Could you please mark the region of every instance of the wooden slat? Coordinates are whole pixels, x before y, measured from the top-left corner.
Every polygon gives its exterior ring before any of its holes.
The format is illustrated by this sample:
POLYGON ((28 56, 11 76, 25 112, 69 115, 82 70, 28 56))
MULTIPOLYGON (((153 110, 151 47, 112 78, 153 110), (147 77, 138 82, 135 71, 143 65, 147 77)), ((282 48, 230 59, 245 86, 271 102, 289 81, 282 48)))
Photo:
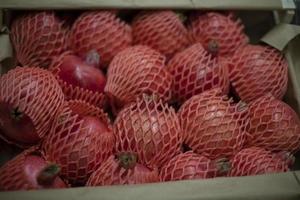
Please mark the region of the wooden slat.
POLYGON ((258 10, 282 10, 292 8, 294 9, 293 0, 261 0, 257 1, 249 0, 0 0, 0 8, 11 9, 86 9, 109 8, 172 8, 195 9, 235 9, 258 10), (283 2, 289 2, 287 3, 281 3, 283 2))

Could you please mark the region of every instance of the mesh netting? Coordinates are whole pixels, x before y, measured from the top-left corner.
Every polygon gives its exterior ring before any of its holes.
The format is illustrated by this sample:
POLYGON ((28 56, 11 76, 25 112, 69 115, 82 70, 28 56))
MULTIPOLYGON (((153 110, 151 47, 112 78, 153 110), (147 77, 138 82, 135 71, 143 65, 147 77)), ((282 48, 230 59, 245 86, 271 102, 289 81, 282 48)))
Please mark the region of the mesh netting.
POLYGON ((64 58, 69 55, 73 55, 71 51, 67 51, 62 54, 61 55, 54 58, 49 68, 51 71, 56 77, 65 95, 67 101, 68 100, 81 100, 97 106, 101 108, 105 108, 107 103, 107 99, 104 93, 95 92, 93 91, 69 84, 61 79, 59 78, 60 66, 62 65, 63 61, 64 58))
POLYGON ((256 175, 270 173, 284 172, 289 170, 287 165, 285 161, 281 160, 277 155, 273 154, 270 152, 258 147, 251 147, 242 150, 233 157, 231 161, 231 170, 229 174, 229 176, 243 176, 256 175))
POLYGON ((198 95, 196 95, 185 102, 180 109, 178 113, 179 118, 184 135, 184 143, 190 147, 195 152, 212 159, 227 157, 230 157, 242 148, 245 141, 245 127, 247 123, 247 117, 248 115, 247 108, 241 103, 235 105, 225 96, 221 96, 221 90, 217 89, 213 89, 198 95))
POLYGON ((204 45, 205 48, 210 51, 214 51, 215 47, 220 56, 229 56, 233 54, 236 50, 239 47, 246 44, 248 42, 248 38, 243 32, 244 27, 239 19, 235 19, 235 16, 231 13, 223 15, 224 14, 213 12, 208 12, 203 14, 201 13, 196 13, 191 16, 191 21, 188 30, 191 37, 194 42, 199 42, 204 45))
POLYGON ((106 67, 110 62, 115 55, 120 51, 130 46, 132 42, 131 27, 124 22, 117 18, 115 13, 110 11, 89 11, 83 13, 75 22, 71 30, 70 37, 70 45, 73 51, 77 54, 84 58, 91 52, 96 51, 100 57, 102 67, 106 67))
POLYGON ((74 185, 84 185, 91 173, 97 169, 112 153, 114 145, 114 138, 111 125, 107 115, 100 109, 82 101, 75 100, 67 102, 64 108, 54 123, 49 135, 46 137, 42 146, 47 160, 57 163, 61 168, 61 175, 74 185), (99 130, 95 128, 96 124, 91 124, 85 125, 83 117, 92 116, 96 117, 107 125, 107 132, 99 132, 99 130))
MULTIPOLYGON (((0 102, 8 103, 22 112, 30 118, 35 128, 37 134, 41 138, 47 134, 50 128, 51 124, 53 120, 56 116, 58 111, 63 104, 64 100, 64 96, 62 91, 58 83, 53 75, 48 71, 44 70, 40 68, 22 67, 18 67, 11 70, 0 78, 0 102)), ((2 135, 4 140, 8 142, 17 143, 11 138, 6 138, 2 135)), ((18 143, 21 146, 26 145, 18 143)))
MULTIPOLYGON (((32 180, 27 176, 25 171, 23 170, 26 170, 25 165, 26 157, 30 155, 34 155, 41 156, 40 152, 38 151, 36 147, 32 147, 32 148, 26 150, 14 158, 3 165, 0 169, 0 190, 2 191, 15 190, 26 190, 39 189, 44 187, 33 183, 33 180, 32 180)), ((61 180, 61 179, 57 177, 55 181, 55 183, 48 187, 67 187, 61 180)), ((34 169, 29 169, 27 165, 27 170, 32 170, 34 169)))
POLYGON ((134 44, 146 45, 160 52, 169 58, 175 53, 187 47, 190 43, 187 31, 177 14, 171 11, 144 11, 137 15, 134 19, 132 25, 133 38, 134 44))
POLYGON ((191 151, 180 154, 171 159, 166 165, 164 165, 160 171, 160 177, 161 181, 174 181, 179 180, 198 179, 213 178, 217 176, 217 169, 215 163, 209 159, 201 155, 196 154, 191 151))
POLYGON ((11 29, 11 40, 15 50, 17 59, 22 65, 26 65, 34 67, 47 67, 50 63, 53 56, 59 55, 67 49, 66 35, 66 31, 63 27, 63 23, 56 17, 54 12, 49 11, 47 12, 34 12, 25 15, 14 20, 11 29))
POLYGON ((227 94, 229 89, 229 83, 227 67, 216 58, 211 55, 204 49, 200 43, 198 43, 193 45, 181 52, 176 54, 169 62, 167 66, 169 70, 173 77, 173 86, 172 90, 173 94, 173 97, 181 103, 193 96, 201 93, 206 90, 217 87, 221 88, 225 95, 227 94))
POLYGON ((114 124, 114 131, 116 138, 116 152, 133 152, 138 154, 138 162, 152 168, 159 167, 174 156, 179 153, 182 140, 181 134, 182 134, 178 119, 174 110, 160 100, 160 101, 153 100, 154 97, 148 97, 144 96, 143 99, 139 99, 134 103, 123 109, 119 114, 114 124))
POLYGON ((288 64, 286 60, 280 52, 274 48, 266 46, 251 45, 247 45, 240 49, 235 53, 231 59, 229 66, 229 74, 232 85, 239 96, 244 102, 249 102, 258 98, 269 92, 277 98, 280 99, 284 96, 287 88, 288 74, 288 64))
POLYGON ((136 166, 132 169, 125 169, 121 167, 120 166, 117 159, 113 156, 112 156, 92 174, 87 183, 88 186, 95 186, 114 185, 137 184, 156 182, 158 182, 159 179, 157 170, 151 170, 140 164, 136 164, 136 166))
POLYGON ((122 105, 134 101, 136 97, 141 95, 143 93, 152 94, 156 94, 160 98, 166 101, 170 98, 171 94, 170 90, 172 82, 171 74, 165 69, 165 57, 156 51, 148 47, 139 45, 137 46, 131 47, 121 52, 116 56, 114 58, 109 67, 107 77, 107 83, 104 91, 111 95, 122 105))
POLYGON ((247 142, 247 145, 251 146, 255 145, 273 151, 280 151, 284 150, 286 151, 295 152, 300 149, 300 121, 295 111, 282 101, 275 99, 272 95, 268 94, 257 99, 250 104, 250 123, 248 129, 250 135, 247 142))

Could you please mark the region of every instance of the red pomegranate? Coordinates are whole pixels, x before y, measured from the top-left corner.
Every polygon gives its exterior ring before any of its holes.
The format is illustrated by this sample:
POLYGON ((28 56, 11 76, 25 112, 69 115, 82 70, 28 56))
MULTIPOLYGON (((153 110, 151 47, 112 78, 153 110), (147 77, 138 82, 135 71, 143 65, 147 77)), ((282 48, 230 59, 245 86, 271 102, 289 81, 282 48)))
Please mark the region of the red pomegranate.
POLYGON ((58 19, 53 11, 46 11, 44 12, 31 12, 27 14, 23 15, 19 17, 13 21, 10 34, 12 43, 14 47, 17 59, 23 66, 42 67, 47 67, 50 63, 53 56, 57 56, 64 52, 67 48, 66 31, 63 27, 63 22, 58 19))
POLYGON ((103 94, 106 83, 106 78, 102 72, 102 71, 86 63, 80 58, 76 56, 70 52, 64 52, 63 54, 55 58, 51 64, 50 69, 56 77, 60 84, 65 95, 67 100, 76 99, 86 101, 90 103, 99 107, 105 107, 106 101, 105 95, 103 94))
POLYGON ((134 44, 142 45, 146 45, 160 52, 165 55, 168 59, 172 57, 173 54, 186 48, 190 43, 188 33, 179 16, 175 12, 168 10, 164 10, 160 11, 144 11, 138 14, 134 19, 132 24, 133 38, 134 44))
POLYGON ((82 58, 90 63, 97 65, 101 67, 107 67, 114 56, 120 51, 130 46, 132 42, 131 27, 121 20, 116 16, 116 12, 112 11, 87 11, 82 14, 78 18, 73 25, 70 32, 70 38, 69 40, 71 48, 74 52, 82 58), (97 63, 100 59, 101 63, 97 63))
POLYGON ((276 98, 281 99, 285 93, 287 88, 288 74, 288 64, 286 60, 282 54, 277 50, 273 48, 268 46, 252 45, 246 45, 238 50, 233 56, 230 61, 229 64, 230 81, 231 81, 233 87, 238 95, 243 101, 248 102, 255 100, 260 97, 269 92, 276 98))
POLYGON ((248 43, 248 38, 243 31, 244 27, 241 22, 241 20, 236 18, 232 13, 223 14, 215 12, 196 12, 191 16, 190 23, 188 30, 191 37, 194 42, 200 42, 204 47, 207 51, 213 54, 217 54, 223 56, 231 56, 236 50, 238 48, 248 43))
POLYGON ((0 191, 15 190, 30 190, 34 189, 57 188, 65 188, 69 186, 61 180, 58 176, 60 170, 58 166, 47 162, 45 160, 38 151, 33 148, 26 150, 13 159, 9 161, 4 165, 0 169, 0 191))
POLYGON ((228 158, 238 152, 243 147, 246 137, 245 126, 247 123, 247 107, 243 103, 235 104, 225 96, 222 97, 221 90, 217 88, 217 89, 208 90, 199 95, 196 95, 185 102, 181 107, 178 113, 181 126, 183 130, 184 138, 184 143, 188 146, 195 152, 211 159, 224 158, 222 157, 228 158))
POLYGON ((61 175, 69 181, 73 185, 84 185, 88 179, 91 173, 95 171, 112 153, 114 145, 114 138, 110 122, 106 114, 100 109, 82 101, 75 101, 68 101, 65 106, 54 123, 49 135, 45 139, 42 146, 47 159, 58 164, 61 168, 61 175))
POLYGON ((2 138, 7 142, 16 144, 22 147, 30 146, 36 143, 47 134, 54 119, 64 100, 64 96, 60 87, 54 76, 50 72, 40 68, 22 67, 18 67, 11 70, 0 78, 0 129, 2 133, 0 136, 2 138))
POLYGON ((221 88, 224 94, 227 94, 229 89, 229 81, 227 67, 217 58, 209 54, 203 47, 200 43, 197 43, 180 52, 175 54, 173 58, 168 62, 167 68, 172 75, 173 81, 172 93, 173 91, 173 98, 181 103, 193 96, 207 90, 218 87, 221 88))
POLYGON ((120 108, 126 104, 132 102, 143 93, 154 94, 161 98, 165 101, 169 100, 171 95, 170 88, 171 90, 172 79, 170 73, 166 70, 165 65, 165 57, 158 52, 146 46, 142 46, 138 45, 138 46, 129 47, 115 56, 109 67, 107 76, 107 83, 105 88, 105 92, 111 97, 112 104, 116 107, 116 109, 120 108))
POLYGON ((300 122, 299 118, 293 109, 283 102, 277 99, 270 94, 268 94, 261 97, 254 101, 250 105, 250 122, 248 128, 249 136, 247 140, 247 145, 252 146, 256 146, 264 148, 271 151, 284 151, 295 152, 300 149, 300 122))
POLYGON ((178 119, 174 110, 160 100, 161 101, 155 100, 153 96, 143 96, 143 98, 138 99, 133 103, 124 108, 118 115, 114 123, 113 129, 116 139, 116 152, 119 153, 125 152, 130 153, 137 154, 137 162, 152 168, 159 168, 167 161, 180 152, 180 148, 182 141, 181 133, 182 134, 178 119))
POLYGON ((229 174, 229 176, 246 176, 263 174, 270 173, 275 173, 284 172, 289 170, 287 162, 275 154, 272 154, 271 152, 259 147, 251 147, 242 150, 235 155, 231 160, 231 170, 229 174))
POLYGON ((152 170, 136 162, 136 157, 130 154, 123 153, 116 156, 112 156, 92 174, 87 183, 87 186, 97 186, 114 185, 137 184, 156 182, 160 181, 159 180, 158 173, 156 169, 152 170))
POLYGON ((229 168, 225 162, 224 163, 220 162, 218 163, 209 159, 204 156, 196 154, 191 151, 189 151, 178 155, 172 158, 168 163, 164 165, 160 171, 160 177, 161 181, 175 181, 179 180, 200 179, 213 178, 220 174, 226 173, 227 168, 229 168))

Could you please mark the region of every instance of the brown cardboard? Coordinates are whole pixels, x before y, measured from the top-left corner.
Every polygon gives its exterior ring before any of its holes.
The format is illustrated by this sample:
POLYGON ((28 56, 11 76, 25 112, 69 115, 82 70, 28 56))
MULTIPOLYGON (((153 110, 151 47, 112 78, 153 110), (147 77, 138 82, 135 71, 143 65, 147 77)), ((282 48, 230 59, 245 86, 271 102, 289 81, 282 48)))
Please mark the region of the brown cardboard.
POLYGON ((252 10, 279 10, 294 9, 295 5, 292 0, 261 0, 257 1, 249 0, 53 0, 49 1, 39 0, 0 0, 0 8, 21 9, 72 9, 85 9, 108 8, 169 8, 192 9, 200 8, 205 9, 229 9, 252 10))
POLYGON ((59 198, 59 199, 74 200, 97 200, 101 199, 120 200, 131 200, 135 199, 150 200, 181 200, 185 199, 198 200, 207 200, 211 199, 218 200, 244 200, 248 199, 265 200, 269 199, 276 200, 282 200, 286 199, 293 200, 300 200, 300 186, 293 172, 284 173, 269 175, 247 177, 227 178, 220 178, 204 180, 170 182, 155 184, 149 184, 130 186, 119 186, 80 188, 57 190, 50 190, 26 192, 14 192, 0 193, 0 199, 11 200, 23 199, 24 200, 51 200, 59 198))

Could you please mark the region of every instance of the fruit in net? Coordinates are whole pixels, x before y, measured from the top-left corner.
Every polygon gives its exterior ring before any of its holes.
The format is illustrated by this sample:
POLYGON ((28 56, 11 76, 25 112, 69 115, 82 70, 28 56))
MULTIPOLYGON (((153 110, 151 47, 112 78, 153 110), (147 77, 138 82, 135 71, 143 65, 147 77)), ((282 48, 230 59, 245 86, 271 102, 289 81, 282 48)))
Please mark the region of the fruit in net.
POLYGON ((284 172, 289 170, 288 166, 288 162, 281 157, 280 155, 274 154, 271 152, 259 147, 251 147, 242 150, 232 157, 231 162, 231 171, 229 172, 229 176, 246 176, 263 174, 284 172))
POLYGON ((197 43, 178 53, 173 56, 173 57, 168 63, 167 68, 172 75, 173 80, 172 91, 174 100, 181 102, 183 102, 193 96, 207 90, 218 87, 221 88, 224 94, 227 94, 229 89, 229 79, 228 75, 227 66, 222 63, 218 58, 213 56, 206 51, 200 43, 197 43))
POLYGON ((82 101, 75 100, 67 102, 55 121, 49 134, 45 139, 42 145, 43 150, 47 159, 57 164, 61 167, 61 175, 69 181, 73 185, 84 185, 93 171, 94 172, 112 153, 114 145, 114 137, 110 123, 110 122, 106 114, 100 109, 82 101))
POLYGON ((182 50, 187 47, 190 43, 188 33, 179 16, 175 12, 168 10, 164 10, 160 11, 143 11, 138 14, 133 20, 132 24, 133 40, 134 44, 145 45, 150 47, 160 52, 165 55, 169 59, 175 53, 182 50))
POLYGON ((248 114, 246 105, 242 103, 234 104, 227 96, 223 96, 220 89, 217 88, 203 92, 202 94, 196 95, 185 102, 178 111, 179 118, 183 133, 183 138, 184 144, 191 148, 194 152, 212 159, 227 157, 228 158, 238 152, 243 147, 246 137, 245 127, 247 123, 247 118, 248 114))
POLYGON ((50 11, 45 11, 43 12, 31 12, 27 14, 21 16, 15 19, 12 24, 10 37, 15 51, 17 60, 24 66, 41 67, 47 67, 50 63, 53 56, 57 56, 64 52, 67 48, 67 42, 66 37, 67 33, 63 26, 63 22, 56 16, 54 12, 50 11))
POLYGON ((191 37, 194 42, 199 42, 203 45, 206 50, 212 54, 217 54, 223 56, 230 56, 240 47, 248 43, 248 38, 243 31, 244 27, 240 19, 238 19, 231 13, 223 13, 225 14, 214 12, 197 12, 191 15, 190 24, 188 30, 191 37))
POLYGON ((59 56, 54 58, 49 68, 56 77, 64 93, 67 100, 72 100, 76 99, 85 101, 90 103, 99 107, 105 107, 106 103, 106 98, 104 94, 104 88, 106 84, 106 78, 102 71, 86 63, 80 58, 68 50, 59 56))
POLYGON ((34 148, 29 148, 31 149, 26 150, 20 154, 16 157, 4 164, 0 169, 0 191, 23 190, 41 189, 50 188, 65 188, 69 186, 58 176, 60 169, 57 165, 49 163, 43 158, 38 150, 34 148))
POLYGON ((256 146, 264 148, 271 151, 281 151, 283 150, 291 152, 295 152, 300 149, 300 122, 299 118, 293 109, 283 102, 277 99, 270 94, 267 94, 250 103, 250 107, 249 111, 250 121, 247 130, 249 134, 247 141, 247 146, 256 146))
POLYGON ((246 45, 238 50, 232 57, 229 62, 229 71, 230 81, 234 89, 237 94, 242 100, 246 102, 250 102, 260 97, 269 92, 276 98, 281 99, 284 95, 287 89, 288 75, 288 64, 285 58, 279 51, 274 48, 268 46, 252 45, 246 45))
POLYGON ((189 151, 178 155, 174 157, 161 168, 160 173, 160 181, 175 181, 179 180, 200 179, 213 178, 220 174, 226 173, 229 168, 228 163, 220 161, 219 163, 211 160, 201 155, 191 152, 193 151, 189 151))
POLYGON ((116 152, 118 153, 127 152, 137 154, 137 161, 141 164, 153 168, 159 168, 167 161, 180 152, 180 147, 182 142, 181 131, 178 118, 174 110, 160 100, 155 100, 155 96, 147 96, 145 95, 123 109, 118 115, 114 123, 113 129, 116 139, 116 152))
POLYGON ((71 49, 84 60, 90 63, 102 68, 107 67, 112 59, 118 52, 123 50, 131 45, 132 41, 131 27, 117 17, 115 12, 111 11, 86 11, 79 16, 71 28, 69 41, 71 49))
POLYGON ((50 128, 51 124, 64 101, 64 96, 60 87, 54 76, 48 71, 40 68, 22 67, 18 67, 11 70, 0 78, 0 129, 2 133, 0 136, 7 142, 16 144, 22 147, 26 147, 36 143, 47 134, 50 128))
POLYGON ((170 88, 171 90, 172 79, 170 74, 165 67, 165 57, 158 52, 146 46, 137 45, 137 46, 130 47, 124 50, 115 56, 109 67, 107 75, 107 83, 104 91, 110 96, 111 104, 114 105, 116 110, 129 103, 134 101, 138 97, 140 97, 143 93, 150 94, 154 94, 165 101, 169 100, 171 95, 170 88))
POLYGON ((160 181, 159 180, 157 169, 150 169, 145 166, 140 164, 136 162, 136 157, 132 154, 122 153, 115 156, 110 156, 90 177, 87 183, 87 186, 97 186, 114 185, 137 184, 156 182, 160 181))

